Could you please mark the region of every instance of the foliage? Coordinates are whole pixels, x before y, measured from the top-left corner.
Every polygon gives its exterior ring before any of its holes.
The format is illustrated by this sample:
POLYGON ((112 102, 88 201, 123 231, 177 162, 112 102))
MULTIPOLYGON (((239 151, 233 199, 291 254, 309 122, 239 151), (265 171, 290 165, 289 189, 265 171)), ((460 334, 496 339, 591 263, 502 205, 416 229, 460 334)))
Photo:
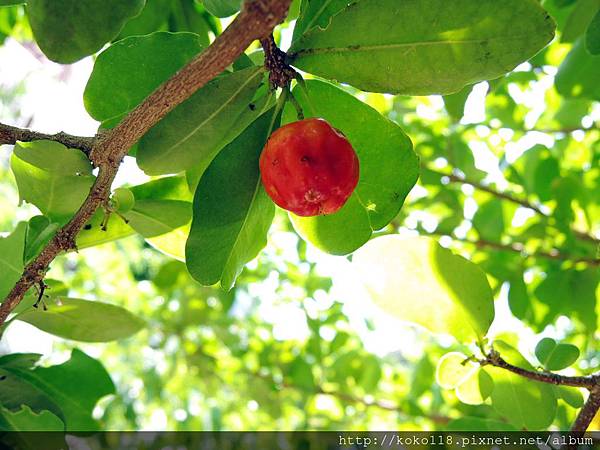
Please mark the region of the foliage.
MULTIPOLYGON (((291 38, 287 62, 304 73, 287 92, 271 89, 262 51, 255 47, 166 116, 128 152, 149 181, 118 186, 77 237, 78 253, 65 254, 54 262, 44 285, 31 290, 0 331, 5 343, 24 322, 55 336, 51 355, 9 352, 0 358, 0 430, 195 429, 347 429, 532 430, 569 428, 585 399, 578 388, 545 384, 497 367, 482 366, 476 359, 492 348, 512 364, 534 373, 544 370, 583 375, 599 371, 600 279, 600 105, 599 9, 587 1, 483 0, 362 0, 348 1, 302 0, 275 34, 291 38), (270 131, 303 117, 323 117, 350 140, 361 162, 358 189, 338 213, 304 219, 275 208, 260 183, 258 158, 270 131)), ((113 128, 144 99, 213 41, 222 29, 220 18, 237 14, 241 1, 151 0, 130 1, 0 1, 0 41, 34 41, 49 59, 66 64, 96 54, 82 101, 101 131, 113 128)), ((84 153, 48 139, 17 143, 0 167, 0 275, 0 298, 4 299, 29 263, 81 205, 97 175, 84 153)))

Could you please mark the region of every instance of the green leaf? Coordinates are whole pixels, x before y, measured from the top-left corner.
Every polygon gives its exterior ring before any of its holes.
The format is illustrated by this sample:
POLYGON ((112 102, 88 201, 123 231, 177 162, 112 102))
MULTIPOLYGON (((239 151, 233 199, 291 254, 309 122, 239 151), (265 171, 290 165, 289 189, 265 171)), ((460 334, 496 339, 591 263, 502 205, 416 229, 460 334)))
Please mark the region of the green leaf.
POLYGON ((536 0, 506 0, 500 3, 494 0, 473 1, 469 0, 413 0, 407 1, 387 0, 356 1, 333 17, 326 29, 314 28, 295 43, 291 49, 294 66, 319 76, 347 83, 366 91, 414 95, 447 94, 459 91, 466 85, 499 77, 536 54, 553 38, 555 26, 552 20, 536 0))
POLYGON ((158 32, 150 35, 129 37, 113 44, 99 55, 95 62, 93 70, 84 92, 84 103, 87 111, 95 119, 101 122, 122 117, 140 103, 162 83, 173 75, 203 49, 198 36, 192 33, 180 33, 158 32))
POLYGON ((27 14, 36 41, 40 48, 49 59, 56 62, 66 64, 72 63, 101 49, 104 44, 116 37, 126 22, 131 18, 140 13, 145 4, 145 0, 88 0, 84 2, 77 0, 27 0, 27 14))
POLYGON ((192 215, 191 203, 184 201, 159 199, 155 200, 148 199, 146 200, 136 200, 133 209, 123 215, 129 221, 129 225, 137 232, 146 238, 156 237, 172 231, 190 222, 192 215))
POLYGON ((144 322, 126 310, 118 306, 102 302, 60 297, 45 302, 48 310, 33 309, 19 314, 16 319, 30 324, 45 332, 67 339, 88 342, 106 342, 125 338, 133 335, 144 327, 144 322))
POLYGON ((41 448, 48 450, 60 450, 68 448, 64 436, 64 424, 62 420, 51 412, 47 410, 43 410, 38 413, 36 413, 26 405, 22 405, 20 409, 15 412, 0 406, 0 431, 6 432, 3 437, 3 444, 10 446, 5 448, 17 448, 21 450, 37 450, 41 448))
POLYGON ((65 428, 64 423, 57 417, 49 411, 43 411, 38 414, 35 413, 28 407, 24 404, 19 412, 12 412, 7 409, 0 407, 0 431, 63 431, 65 428))
POLYGON ((559 67, 555 80, 555 85, 558 92, 562 95, 569 98, 587 98, 595 100, 600 100, 600 83, 597 82, 600 72, 600 55, 592 56, 586 50, 583 41, 579 40, 574 46, 562 63, 559 67))
POLYGON ((82 249, 104 244, 109 242, 127 237, 135 234, 135 230, 124 221, 123 218, 116 214, 110 215, 105 228, 103 226, 106 214, 104 210, 98 209, 78 234, 76 240, 77 249, 82 249))
POLYGON ((473 85, 468 85, 456 93, 447 95, 443 97, 444 103, 446 110, 452 119, 456 122, 460 122, 460 121, 464 115, 466 102, 473 89, 473 85))
POLYGON ((36 206, 41 212, 52 220, 59 222, 71 216, 81 205, 87 196, 95 179, 92 173, 92 166, 86 156, 79 150, 70 149, 59 143, 51 141, 35 141, 24 143, 16 143, 11 160, 11 166, 18 186, 20 199, 36 206))
POLYGON ((496 199, 492 199, 487 202, 479 206, 472 220, 473 226, 484 240, 495 242, 500 242, 500 240, 505 228, 503 204, 496 199))
POLYGON ((562 399, 569 405, 574 408, 581 408, 584 404, 584 398, 582 393, 580 389, 574 387, 564 386, 554 386, 554 390, 557 397, 562 399))
POLYGON ((27 404, 33 411, 40 412, 44 410, 49 410, 60 418, 65 419, 61 409, 54 400, 49 397, 45 392, 30 384, 17 375, 13 373, 16 370, 30 370, 36 363, 39 359, 41 355, 33 354, 11 354, 0 357, 0 404, 4 407, 12 411, 16 412, 20 410, 22 405, 27 404))
POLYGON ((288 368, 288 374, 294 386, 310 393, 315 390, 315 382, 312 370, 312 366, 305 361, 301 356, 297 356, 288 368))
POLYGON ((575 6, 569 16, 564 26, 561 38, 561 42, 573 42, 576 40, 585 32, 596 13, 600 10, 600 1, 596 0, 578 0, 575 6))
MULTIPOLYGON (((94 431, 99 429, 98 424, 92 417, 92 411, 99 399, 104 396, 115 393, 115 388, 109 376, 103 366, 97 361, 79 350, 72 350, 71 359, 60 365, 48 367, 37 367, 31 371, 30 365, 20 364, 15 364, 15 355, 9 355, 10 359, 0 358, 0 368, 4 372, 20 382, 23 387, 39 392, 60 406, 67 431, 94 431)), ((4 390, 0 390, 0 396, 4 395, 4 390)), ((36 355, 24 355, 30 357, 36 355)))
POLYGON ((309 30, 318 27, 321 29, 326 29, 330 23, 331 17, 348 6, 348 0, 323 0, 319 1, 307 0, 302 0, 300 15, 294 27, 293 40, 294 42, 309 30))
POLYGON ((457 398, 463 403, 471 405, 480 405, 491 395, 494 389, 494 382, 492 378, 484 368, 478 367, 470 372, 466 379, 465 379, 457 386, 456 391, 457 398))
POLYGON ((468 361, 468 357, 462 353, 458 352, 451 352, 444 355, 439 361, 436 370, 436 381, 443 389, 453 389, 460 385, 470 374, 473 370, 474 363, 468 361))
POLYGON ((25 0, 0 0, 0 7, 3 6, 10 6, 23 4, 27 1, 25 0))
POLYGON ((373 355, 366 355, 361 362, 362 369, 359 381, 360 386, 364 389, 365 392, 370 393, 376 391, 377 387, 382 376, 382 371, 379 359, 373 355))
POLYGON ((537 358, 546 369, 552 371, 561 370, 570 366, 579 358, 580 352, 576 346, 569 344, 557 343, 554 339, 548 338, 544 338, 536 344, 535 353, 537 358))
POLYGON ((0 237, 0 274, 0 302, 4 300, 7 295, 21 276, 24 266, 23 261, 23 257, 25 246, 25 241, 27 226, 26 222, 21 222, 9 236, 5 237, 0 237))
POLYGON ((234 138, 247 126, 238 119, 246 109, 251 109, 252 100, 263 79, 263 68, 252 67, 218 77, 209 83, 176 108, 146 134, 140 141, 137 155, 138 165, 147 173, 151 175, 174 173, 208 163, 229 141, 223 142, 227 136, 234 138), (237 134, 232 136, 232 130, 237 130, 237 134))
POLYGON ((463 431, 474 432, 479 431, 488 432, 519 431, 518 429, 505 422, 477 417, 461 417, 461 418, 453 420, 447 424, 445 430, 450 432, 463 431))
POLYGON ((594 17, 591 22, 586 32, 585 38, 586 48, 591 55, 600 55, 600 9, 594 17))
POLYGON ((200 41, 204 46, 208 46, 210 43, 209 33, 220 34, 220 25, 216 19, 207 13, 203 7, 199 4, 197 0, 173 0, 171 15, 169 19, 169 31, 184 31, 196 33, 199 37, 200 41))
POLYGON ((61 419, 49 411, 45 410, 37 414, 24 404, 19 412, 13 412, 4 408, 0 407, 0 431, 22 432, 27 431, 45 432, 52 431, 64 431, 64 424, 61 419))
MULTIPOLYGON (((551 425, 556 415, 557 401, 552 386, 523 377, 501 368, 493 367, 486 368, 494 380, 494 389, 491 395, 492 405, 499 414, 511 424, 518 428, 533 431, 545 430, 551 425)), ((501 355, 511 363, 527 370, 534 370, 532 366, 512 347, 500 341, 495 341, 494 348, 499 351, 501 355)))
POLYGON ((435 241, 426 237, 406 238, 395 235, 377 237, 355 253, 353 261, 357 274, 364 283, 376 304, 386 312, 401 320, 418 324, 434 333, 443 333, 451 335, 461 342, 482 341, 494 317, 494 306, 492 292, 485 274, 478 266, 442 247, 435 241))
POLYGON ((51 239, 60 227, 60 224, 51 222, 47 217, 38 215, 31 218, 27 226, 25 250, 24 251, 24 262, 27 263, 38 255, 43 248, 51 239))
POLYGON ((241 8, 242 0, 204 0, 204 5, 207 11, 217 17, 221 18, 230 16, 238 12, 241 8))
MULTIPOLYGON (((294 88, 294 93, 301 105, 307 117, 318 117, 326 119, 331 125, 344 133, 357 153, 360 164, 360 178, 354 194, 340 211, 332 215, 303 218, 291 215, 296 230, 307 240, 324 251, 339 255, 351 253, 368 241, 373 231, 385 227, 398 213, 406 197, 417 181, 419 170, 418 159, 412 149, 412 143, 400 127, 351 95, 327 83, 314 80, 306 81, 306 91, 300 87, 294 88)), ((294 120, 292 111, 288 108, 285 121, 290 122, 294 120)))
POLYGON ((275 207, 262 187, 258 165, 259 156, 266 142, 273 119, 273 112, 265 114, 244 131, 239 137, 221 151, 203 175, 197 188, 194 200, 194 216, 190 233, 186 246, 186 259, 189 272, 200 283, 210 285, 220 282, 223 289, 230 290, 245 264, 254 258, 266 244, 266 236, 274 216, 275 207))
POLYGON ((137 36, 149 34, 162 28, 166 23, 170 12, 172 0, 146 0, 144 8, 141 13, 129 20, 121 31, 116 40, 120 40, 130 36, 137 36))

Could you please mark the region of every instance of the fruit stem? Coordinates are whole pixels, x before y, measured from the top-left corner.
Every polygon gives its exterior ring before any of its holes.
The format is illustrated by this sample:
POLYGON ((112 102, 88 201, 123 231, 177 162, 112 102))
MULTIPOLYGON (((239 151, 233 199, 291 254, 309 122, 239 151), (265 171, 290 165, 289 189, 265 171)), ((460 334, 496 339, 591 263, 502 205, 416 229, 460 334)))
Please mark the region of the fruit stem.
POLYGON ((290 87, 287 87, 283 89, 288 91, 288 95, 289 101, 294 107, 296 111, 298 121, 299 120, 304 120, 305 116, 302 107, 293 93, 289 88, 290 87))

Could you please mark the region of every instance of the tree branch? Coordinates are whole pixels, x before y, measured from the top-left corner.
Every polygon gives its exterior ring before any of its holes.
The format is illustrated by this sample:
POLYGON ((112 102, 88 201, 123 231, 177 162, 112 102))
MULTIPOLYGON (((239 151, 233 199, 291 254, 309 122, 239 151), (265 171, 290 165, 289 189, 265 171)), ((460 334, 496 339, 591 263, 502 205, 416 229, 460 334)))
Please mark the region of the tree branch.
POLYGON ((600 384, 590 391, 590 394, 586 402, 579 412, 579 413, 571 429, 571 433, 577 436, 582 436, 587 430, 600 408, 600 384))
MULTIPOLYGON (((518 253, 528 258, 541 258, 558 261, 569 261, 573 263, 584 263, 593 266, 600 266, 600 258, 586 257, 582 257, 564 253, 557 249, 553 249, 548 251, 538 251, 531 253, 526 252, 524 244, 520 242, 506 243, 493 242, 482 238, 476 240, 464 239, 446 233, 432 232, 427 232, 428 235, 443 236, 447 236, 456 241, 473 245, 478 248, 491 248, 504 251, 508 251, 518 253)), ((422 233, 421 228, 418 232, 422 233)))
POLYGON ((95 141, 96 137, 87 137, 75 136, 62 132, 50 135, 16 127, 0 123, 0 145, 8 144, 13 146, 17 141, 28 142, 39 140, 48 140, 58 142, 70 148, 78 149, 89 156, 95 141))
POLYGON ((235 61, 253 41, 264 38, 270 34, 275 26, 284 20, 292 0, 246 0, 241 12, 231 24, 212 44, 177 73, 159 87, 131 112, 116 127, 102 135, 95 141, 90 153, 90 160, 100 169, 96 180, 83 204, 68 223, 60 229, 36 258, 26 266, 19 280, 0 306, 0 326, 4 323, 10 313, 19 303, 30 288, 43 279, 51 263, 61 252, 76 248, 75 240, 78 233, 100 205, 106 202, 109 197, 111 186, 122 160, 130 148, 152 127, 168 113, 219 74, 235 61))
POLYGON ((270 80, 272 87, 277 88, 277 87, 284 88, 290 85, 291 80, 295 78, 297 74, 295 70, 286 63, 286 53, 279 49, 272 34, 269 36, 260 40, 261 45, 265 53, 265 66, 270 73, 270 80))
MULTIPOLYGON (((497 190, 480 182, 476 181, 451 173, 445 173, 428 167, 424 167, 428 170, 433 173, 442 177, 447 177, 449 181, 472 186, 476 189, 490 194, 497 198, 503 199, 531 210, 549 220, 550 216, 543 211, 540 205, 534 204, 525 199, 519 198, 514 196, 497 190)), ((573 234, 578 238, 595 244, 600 244, 600 239, 597 238, 587 233, 577 230, 572 230, 573 234)))
POLYGON ((489 365, 507 370, 523 377, 533 380, 549 384, 575 387, 586 388, 593 392, 600 389, 600 374, 596 374, 587 376, 569 376, 561 375, 549 372, 540 372, 532 371, 515 366, 504 360, 497 351, 493 350, 483 359, 478 361, 481 366, 489 365))

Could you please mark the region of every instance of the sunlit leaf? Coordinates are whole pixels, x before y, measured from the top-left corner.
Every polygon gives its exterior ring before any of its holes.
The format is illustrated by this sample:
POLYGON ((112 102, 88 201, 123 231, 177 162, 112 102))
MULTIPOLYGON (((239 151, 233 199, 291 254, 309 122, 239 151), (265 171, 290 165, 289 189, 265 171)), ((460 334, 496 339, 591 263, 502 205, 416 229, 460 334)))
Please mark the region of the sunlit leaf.
POLYGON ((92 165, 84 154, 80 150, 70 149, 59 143, 51 141, 35 141, 31 142, 16 143, 11 159, 11 167, 17 183, 21 200, 35 205, 42 213, 50 218, 59 221, 73 214, 81 205, 87 196, 95 179, 92 173, 92 165))
POLYGON ((26 322, 48 333, 67 339, 88 342, 105 342, 129 337, 143 328, 144 322, 126 310, 118 306, 102 302, 62 297, 58 297, 45 302, 46 308, 31 309, 16 316, 16 320, 26 322))
POLYGON ((435 333, 445 333, 451 335, 461 342, 480 340, 484 337, 494 317, 494 306, 491 290, 484 272, 474 264, 442 247, 435 241, 426 237, 406 238, 398 236, 383 236, 371 241, 355 253, 353 261, 359 276, 368 289, 373 299, 384 311, 401 320, 415 323, 435 333))
POLYGON ((395 0, 373 0, 353 3, 332 17, 325 29, 315 28, 296 41, 291 50, 293 63, 301 69, 326 78, 348 83, 365 91, 415 95, 455 93, 468 84, 499 77, 534 55, 553 38, 555 25, 536 0, 507 0, 500 3, 493 0, 478 1, 462 0, 450 2, 443 0, 415 0, 399 2, 395 0))

